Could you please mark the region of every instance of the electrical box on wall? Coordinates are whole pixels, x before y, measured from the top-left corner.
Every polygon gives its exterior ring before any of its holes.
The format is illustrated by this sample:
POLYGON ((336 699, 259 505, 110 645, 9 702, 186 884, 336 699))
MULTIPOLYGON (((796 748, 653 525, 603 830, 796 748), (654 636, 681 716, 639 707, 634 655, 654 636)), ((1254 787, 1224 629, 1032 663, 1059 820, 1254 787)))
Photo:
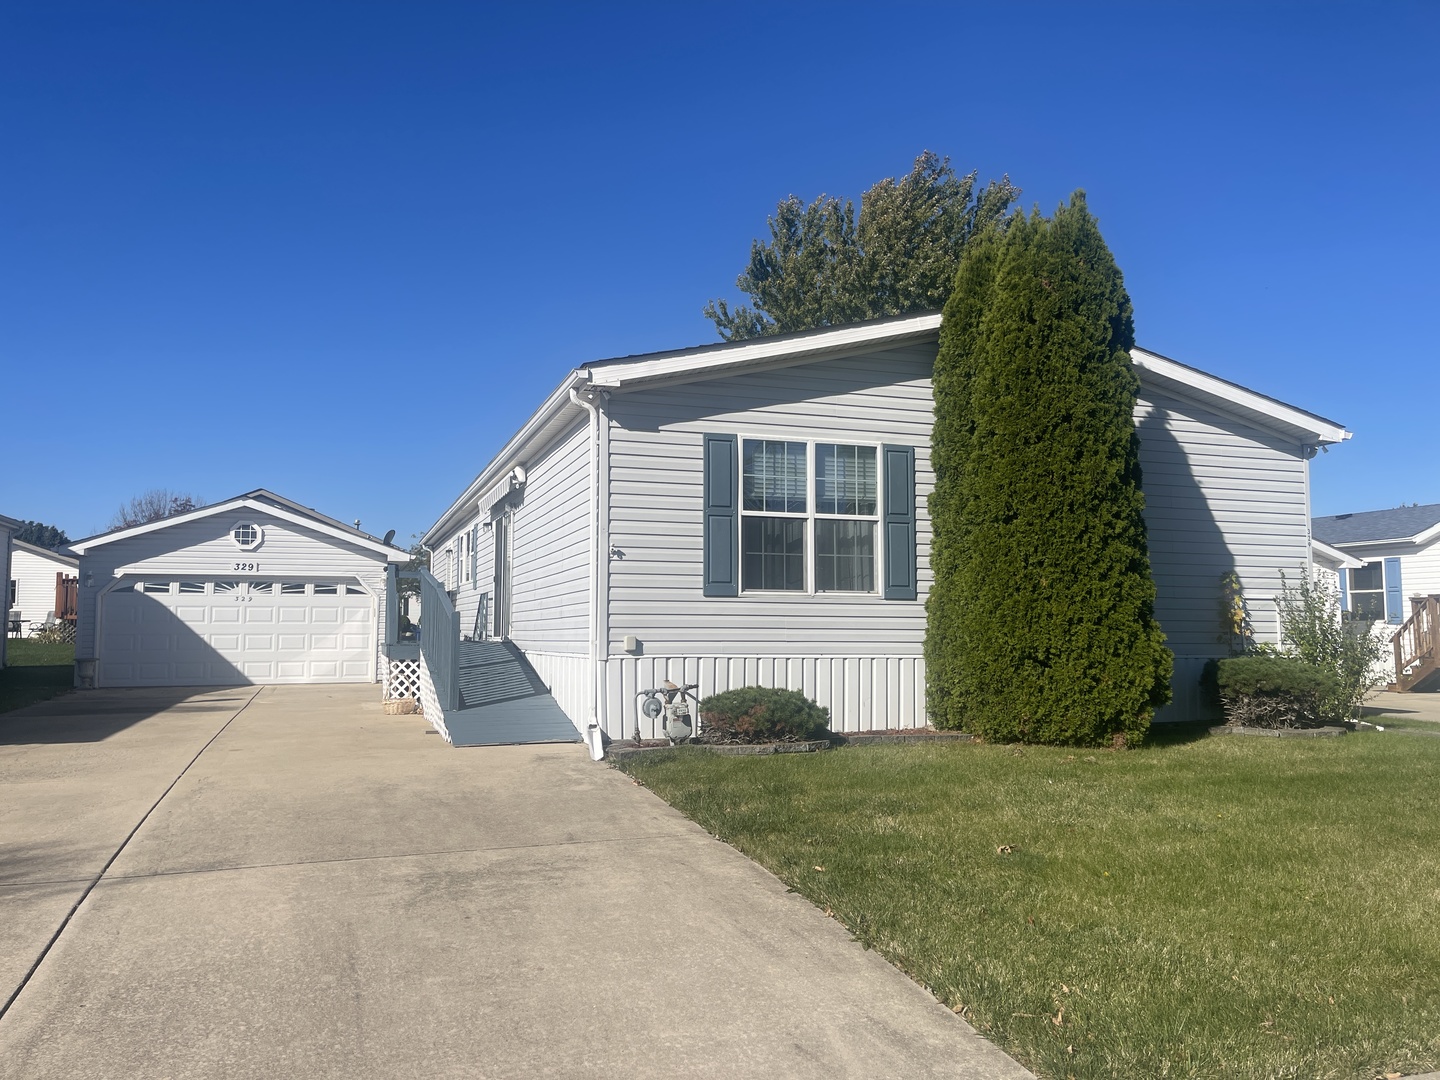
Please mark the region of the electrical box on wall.
POLYGON ((624 650, 629 653, 638 653, 640 648, 639 638, 634 635, 626 635, 624 638, 624 650))

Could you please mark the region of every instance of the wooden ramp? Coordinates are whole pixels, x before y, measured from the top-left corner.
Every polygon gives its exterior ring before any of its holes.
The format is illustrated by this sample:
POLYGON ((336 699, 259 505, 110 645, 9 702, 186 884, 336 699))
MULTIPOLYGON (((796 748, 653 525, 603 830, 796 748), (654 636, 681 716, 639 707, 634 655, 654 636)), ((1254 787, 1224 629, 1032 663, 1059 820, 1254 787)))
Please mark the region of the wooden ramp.
POLYGON ((562 711, 518 648, 508 642, 460 642, 458 657, 461 709, 446 714, 445 722, 454 746, 472 746, 556 742, 576 743, 582 740, 575 726, 562 711))

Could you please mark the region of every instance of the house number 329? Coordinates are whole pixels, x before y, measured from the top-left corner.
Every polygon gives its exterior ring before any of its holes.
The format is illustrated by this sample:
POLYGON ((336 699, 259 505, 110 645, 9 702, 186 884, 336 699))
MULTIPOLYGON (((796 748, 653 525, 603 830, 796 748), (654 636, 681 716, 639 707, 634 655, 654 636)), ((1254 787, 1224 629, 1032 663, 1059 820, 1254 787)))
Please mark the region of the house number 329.
POLYGON ((234 565, 234 571, 242 571, 259 572, 259 564, 254 562, 236 562, 234 565))

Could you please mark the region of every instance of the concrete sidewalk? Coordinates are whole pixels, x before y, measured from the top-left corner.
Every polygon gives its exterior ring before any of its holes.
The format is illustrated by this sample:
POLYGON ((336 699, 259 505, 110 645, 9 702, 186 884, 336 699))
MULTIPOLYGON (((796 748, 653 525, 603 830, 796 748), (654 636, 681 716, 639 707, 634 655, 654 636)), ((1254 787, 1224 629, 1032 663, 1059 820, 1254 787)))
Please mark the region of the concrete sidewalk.
POLYGON ((371 686, 228 691, 129 707, 128 720, 98 727, 75 709, 114 710, 122 691, 75 695, 0 718, 1 899, 12 916, 0 921, 0 991, 9 996, 81 895, 86 897, 0 1021, 0 1077, 915 1077, 1027 1077, 1028 1073, 807 902, 641 788, 571 745, 452 750, 417 717, 384 716, 371 686), (70 727, 110 730, 100 741, 61 741, 70 727))

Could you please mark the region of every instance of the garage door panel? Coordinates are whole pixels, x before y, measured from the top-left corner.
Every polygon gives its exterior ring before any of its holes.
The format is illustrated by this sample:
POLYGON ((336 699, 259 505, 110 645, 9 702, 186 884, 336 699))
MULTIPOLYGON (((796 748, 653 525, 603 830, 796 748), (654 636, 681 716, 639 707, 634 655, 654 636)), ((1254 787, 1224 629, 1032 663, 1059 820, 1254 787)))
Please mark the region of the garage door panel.
POLYGON ((249 682, 372 681, 375 661, 374 607, 369 597, 335 592, 333 584, 317 592, 304 586, 268 587, 250 593, 248 583, 221 582, 222 590, 187 579, 185 592, 148 575, 154 586, 149 592, 116 589, 101 597, 97 671, 102 685, 228 685, 249 682))

